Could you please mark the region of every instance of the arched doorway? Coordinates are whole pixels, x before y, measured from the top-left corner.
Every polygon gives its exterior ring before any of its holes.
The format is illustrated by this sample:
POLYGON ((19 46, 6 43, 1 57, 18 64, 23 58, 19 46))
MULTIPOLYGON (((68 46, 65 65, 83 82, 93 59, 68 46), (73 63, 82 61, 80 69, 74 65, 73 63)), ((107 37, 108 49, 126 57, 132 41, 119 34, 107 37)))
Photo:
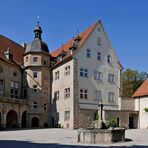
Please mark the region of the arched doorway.
POLYGON ((37 117, 33 117, 32 120, 32 127, 39 127, 39 119, 37 117))
POLYGON ((16 128, 18 124, 18 117, 16 111, 12 110, 10 110, 7 114, 6 122, 7 120, 6 124, 7 122, 7 128, 16 128))
POLYGON ((21 126, 22 128, 26 128, 27 126, 27 111, 24 111, 22 115, 21 125, 22 124, 21 126))

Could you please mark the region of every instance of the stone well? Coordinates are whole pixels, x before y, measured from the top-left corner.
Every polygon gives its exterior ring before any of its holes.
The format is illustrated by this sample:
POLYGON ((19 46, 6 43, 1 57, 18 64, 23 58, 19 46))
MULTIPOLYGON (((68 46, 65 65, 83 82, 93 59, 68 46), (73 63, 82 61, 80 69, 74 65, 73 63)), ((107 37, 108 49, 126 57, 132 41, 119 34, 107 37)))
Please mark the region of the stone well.
POLYGON ((80 129, 78 132, 78 142, 87 143, 109 143, 116 142, 125 141, 125 129, 123 128, 116 128, 114 129, 90 129, 92 130, 86 129, 80 129))

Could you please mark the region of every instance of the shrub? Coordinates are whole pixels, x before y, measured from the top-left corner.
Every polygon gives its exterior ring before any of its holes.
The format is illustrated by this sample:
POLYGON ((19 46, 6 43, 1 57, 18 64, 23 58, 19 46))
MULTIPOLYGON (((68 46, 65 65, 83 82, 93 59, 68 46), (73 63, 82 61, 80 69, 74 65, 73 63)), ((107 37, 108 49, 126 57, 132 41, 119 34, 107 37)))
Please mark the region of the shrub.
POLYGON ((114 117, 110 117, 107 122, 108 127, 113 127, 113 128, 117 126, 117 122, 115 118, 114 117))
POLYGON ((146 111, 144 112, 148 112, 148 107, 147 107, 143 109, 146 111))

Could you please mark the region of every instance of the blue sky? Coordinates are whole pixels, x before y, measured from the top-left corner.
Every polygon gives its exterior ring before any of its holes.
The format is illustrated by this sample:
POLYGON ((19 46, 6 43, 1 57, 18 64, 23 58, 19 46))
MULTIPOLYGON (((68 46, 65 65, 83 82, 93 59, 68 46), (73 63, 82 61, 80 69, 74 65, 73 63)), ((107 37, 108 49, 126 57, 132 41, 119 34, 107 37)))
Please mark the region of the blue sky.
POLYGON ((1 34, 15 41, 20 44, 24 42, 28 43, 33 40, 34 35, 33 30, 37 20, 37 16, 40 16, 40 23, 42 27, 43 32, 42 37, 44 41, 48 44, 50 51, 60 46, 68 40, 75 36, 78 28, 81 32, 82 31, 101 18, 101 20, 116 52, 120 61, 124 68, 130 68, 135 69, 140 71, 144 71, 148 72, 148 11, 148 0, 1 0, 0 7, 0 34, 1 34))

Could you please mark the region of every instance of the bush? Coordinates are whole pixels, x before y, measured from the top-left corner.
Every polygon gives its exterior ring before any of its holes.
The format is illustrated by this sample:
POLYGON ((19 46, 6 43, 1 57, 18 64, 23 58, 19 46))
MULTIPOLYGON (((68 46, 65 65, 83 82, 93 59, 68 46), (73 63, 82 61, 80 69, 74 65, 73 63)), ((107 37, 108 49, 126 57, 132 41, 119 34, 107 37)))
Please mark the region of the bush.
POLYGON ((147 107, 143 109, 146 111, 144 112, 148 112, 148 107, 147 107))
POLYGON ((107 122, 108 127, 114 127, 112 128, 117 127, 117 122, 115 118, 114 117, 110 117, 107 122))

